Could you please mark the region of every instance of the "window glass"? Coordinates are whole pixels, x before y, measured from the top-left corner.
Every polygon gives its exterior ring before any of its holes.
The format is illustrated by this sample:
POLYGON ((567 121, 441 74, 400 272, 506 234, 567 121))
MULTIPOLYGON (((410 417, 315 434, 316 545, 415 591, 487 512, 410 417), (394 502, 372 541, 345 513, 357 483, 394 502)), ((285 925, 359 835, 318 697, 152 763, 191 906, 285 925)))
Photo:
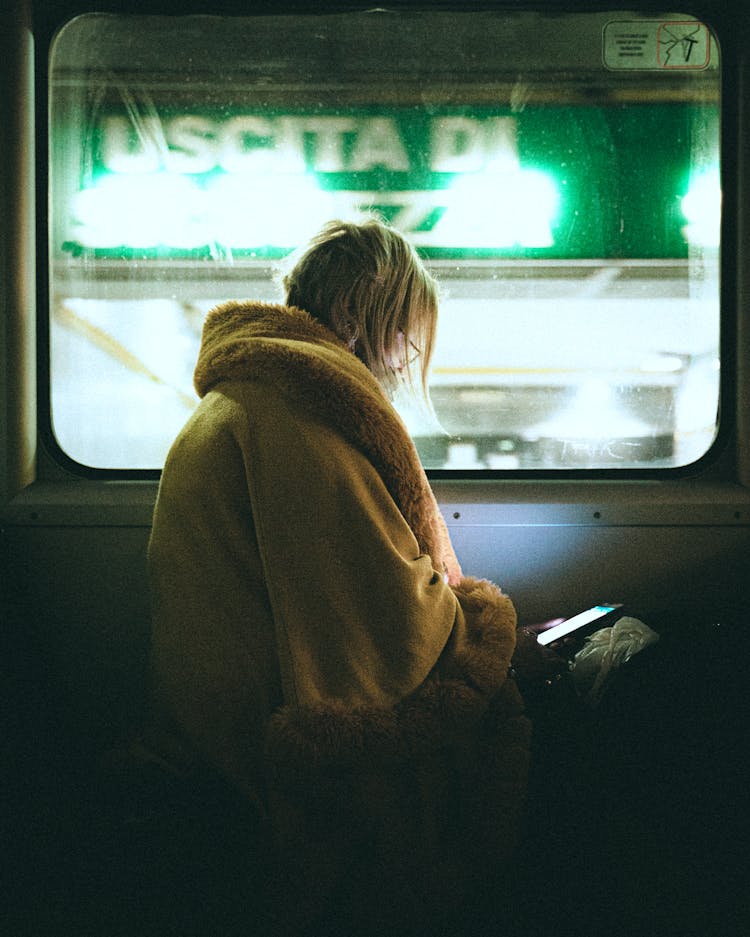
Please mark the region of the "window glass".
POLYGON ((71 21, 57 34, 50 56, 50 360, 52 426, 61 449, 73 460, 96 468, 159 468, 177 432, 197 403, 191 381, 203 317, 212 304, 231 298, 282 299, 273 274, 279 261, 332 217, 361 218, 375 212, 406 232, 440 281, 443 297, 430 384, 436 419, 405 399, 397 401, 428 469, 668 468, 686 465, 704 455, 716 435, 719 404, 720 69, 718 44, 706 25, 683 15, 374 12, 273 17, 156 17, 89 14, 71 21))

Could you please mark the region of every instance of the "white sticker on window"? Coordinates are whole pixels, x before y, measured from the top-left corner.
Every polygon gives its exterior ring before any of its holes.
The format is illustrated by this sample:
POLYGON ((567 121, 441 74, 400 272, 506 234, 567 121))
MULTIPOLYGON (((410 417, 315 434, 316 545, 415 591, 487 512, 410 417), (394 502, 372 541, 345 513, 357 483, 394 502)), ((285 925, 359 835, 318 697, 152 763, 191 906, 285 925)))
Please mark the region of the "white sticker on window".
POLYGON ((614 21, 607 24, 603 31, 603 62, 607 68, 621 70, 698 70, 706 68, 710 64, 711 47, 710 34, 706 25, 695 21, 668 21, 650 20, 646 21, 614 21))

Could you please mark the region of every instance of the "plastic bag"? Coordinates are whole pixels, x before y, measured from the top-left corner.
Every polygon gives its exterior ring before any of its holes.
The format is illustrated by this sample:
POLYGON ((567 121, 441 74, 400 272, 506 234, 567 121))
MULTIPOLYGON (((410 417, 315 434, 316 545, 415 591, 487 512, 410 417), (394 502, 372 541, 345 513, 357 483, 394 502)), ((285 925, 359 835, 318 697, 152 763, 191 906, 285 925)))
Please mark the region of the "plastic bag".
POLYGON ((573 682, 578 694, 594 707, 599 703, 613 672, 642 650, 659 640, 659 635, 642 621, 633 617, 623 616, 612 626, 598 630, 588 637, 584 646, 574 657, 570 667, 573 682))

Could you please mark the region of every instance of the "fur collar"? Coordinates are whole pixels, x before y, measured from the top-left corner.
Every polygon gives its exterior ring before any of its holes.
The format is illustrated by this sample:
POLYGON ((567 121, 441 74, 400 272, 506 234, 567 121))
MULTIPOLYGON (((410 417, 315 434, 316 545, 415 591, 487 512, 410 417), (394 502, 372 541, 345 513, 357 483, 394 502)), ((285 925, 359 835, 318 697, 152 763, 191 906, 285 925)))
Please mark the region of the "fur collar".
POLYGON ((212 309, 205 320, 200 353, 194 377, 195 388, 200 398, 224 380, 251 380, 271 383, 314 418, 336 429, 348 441, 366 455, 377 470, 411 528, 422 551, 431 556, 437 569, 442 565, 451 584, 458 584, 462 575, 442 517, 409 434, 378 381, 335 334, 302 309, 278 305, 230 301, 212 309))

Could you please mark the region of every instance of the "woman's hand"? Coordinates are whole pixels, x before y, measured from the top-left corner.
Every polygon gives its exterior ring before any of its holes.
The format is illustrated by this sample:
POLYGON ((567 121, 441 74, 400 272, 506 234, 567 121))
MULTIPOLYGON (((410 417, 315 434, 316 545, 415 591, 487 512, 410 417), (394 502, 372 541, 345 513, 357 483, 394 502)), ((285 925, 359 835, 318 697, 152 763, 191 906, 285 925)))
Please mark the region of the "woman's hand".
POLYGON ((537 686, 542 685, 553 680, 568 669, 568 663, 566 659, 539 644, 537 640, 537 634, 531 629, 518 628, 516 632, 516 646, 512 661, 512 666, 518 679, 520 686, 537 686))

